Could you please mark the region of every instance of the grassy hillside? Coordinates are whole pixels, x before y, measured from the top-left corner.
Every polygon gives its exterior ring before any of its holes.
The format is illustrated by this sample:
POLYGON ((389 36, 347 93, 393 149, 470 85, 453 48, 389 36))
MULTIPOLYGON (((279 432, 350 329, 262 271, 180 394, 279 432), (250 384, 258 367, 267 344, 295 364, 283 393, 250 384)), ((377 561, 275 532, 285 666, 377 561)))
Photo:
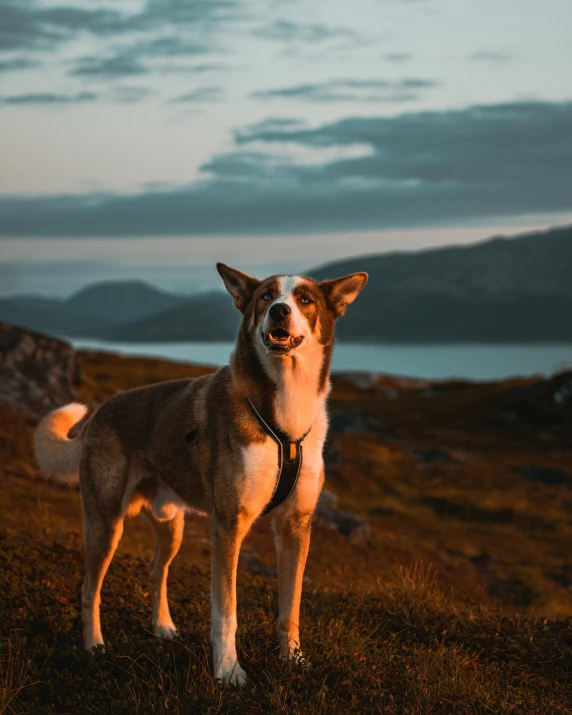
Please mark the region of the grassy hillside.
MULTIPOLYGON (((418 713, 572 713, 572 561, 572 450, 570 446, 572 374, 551 381, 525 380, 486 385, 463 383, 430 384, 389 378, 336 377, 331 403, 332 432, 327 451, 327 487, 338 495, 341 509, 366 518, 372 528, 371 544, 355 544, 317 518, 304 587, 302 638, 312 668, 301 668, 277 661, 275 560, 268 518, 261 519, 245 542, 239 568, 239 654, 250 678, 244 691, 221 690, 211 676, 209 639, 209 521, 195 516, 186 521, 184 545, 170 572, 172 614, 183 635, 173 643, 149 634, 150 614, 147 575, 153 540, 144 522, 130 521, 103 589, 102 622, 108 651, 91 656, 82 652, 79 601, 83 564, 78 493, 37 480, 29 440, 36 418, 17 406, 0 405, 0 713, 418 713)), ((119 390, 160 380, 200 374, 204 369, 156 360, 134 359, 80 352, 80 398, 95 405, 119 390)))

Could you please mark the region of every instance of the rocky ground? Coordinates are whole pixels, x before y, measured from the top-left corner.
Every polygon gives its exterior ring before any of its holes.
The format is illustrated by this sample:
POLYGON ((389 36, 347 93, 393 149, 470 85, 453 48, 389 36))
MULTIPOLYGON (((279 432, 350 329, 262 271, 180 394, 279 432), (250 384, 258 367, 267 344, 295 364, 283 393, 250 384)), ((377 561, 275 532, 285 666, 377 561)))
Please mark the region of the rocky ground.
POLYGON ((326 451, 327 485, 317 513, 303 599, 305 648, 313 668, 300 669, 276 661, 274 629, 276 610, 275 558, 268 519, 261 519, 245 542, 239 566, 239 643, 250 681, 244 691, 220 690, 210 674, 208 641, 209 521, 195 516, 187 520, 184 545, 170 572, 172 612, 182 635, 175 643, 150 636, 147 564, 153 545, 144 522, 130 521, 104 587, 102 617, 109 650, 92 658, 82 652, 78 602, 82 571, 81 528, 78 493, 39 481, 31 452, 31 431, 42 413, 73 398, 96 406, 118 391, 151 382, 202 374, 206 368, 87 352, 74 353, 63 343, 0 325, 0 712, 33 713, 287 712, 472 713, 572 713, 572 373, 563 373, 550 380, 530 379, 487 384, 463 382, 430 383, 363 374, 336 376, 330 403, 331 431, 326 451))

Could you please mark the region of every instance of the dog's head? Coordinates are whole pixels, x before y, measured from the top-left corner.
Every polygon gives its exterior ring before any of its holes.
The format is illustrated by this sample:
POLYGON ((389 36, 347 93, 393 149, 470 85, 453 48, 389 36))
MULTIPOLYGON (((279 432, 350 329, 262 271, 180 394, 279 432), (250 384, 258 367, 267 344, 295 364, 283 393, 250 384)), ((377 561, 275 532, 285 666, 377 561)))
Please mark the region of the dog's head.
POLYGON ((217 268, 236 306, 243 314, 243 323, 257 348, 274 357, 287 357, 317 345, 331 345, 333 341, 335 320, 345 312, 346 306, 353 302, 368 280, 367 273, 357 273, 333 280, 327 280, 319 283, 307 277, 286 275, 274 276, 261 281, 219 262, 217 268))

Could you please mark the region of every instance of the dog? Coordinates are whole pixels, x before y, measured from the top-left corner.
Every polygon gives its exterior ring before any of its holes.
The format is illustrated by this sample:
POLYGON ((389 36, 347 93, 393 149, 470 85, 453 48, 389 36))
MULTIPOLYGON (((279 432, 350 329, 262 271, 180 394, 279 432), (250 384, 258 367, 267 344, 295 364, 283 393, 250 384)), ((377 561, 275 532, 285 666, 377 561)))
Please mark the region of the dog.
POLYGON ((281 658, 301 659, 299 616, 303 574, 309 548, 311 521, 324 480, 323 447, 327 430, 326 402, 330 388, 330 371, 335 323, 369 279, 365 272, 319 282, 303 276, 281 275, 259 280, 219 262, 216 267, 242 318, 230 364, 200 378, 170 381, 130 390, 112 397, 88 418, 77 437, 70 439, 67 432, 87 414, 87 407, 76 402, 51 412, 39 423, 34 436, 35 451, 42 475, 66 484, 80 484, 86 563, 86 572, 81 595, 84 646, 88 651, 103 644, 100 622, 100 592, 105 575, 122 534, 124 519, 142 513, 154 529, 157 544, 151 563, 152 624, 155 635, 173 639, 178 635, 169 610, 167 595, 167 571, 182 542, 185 509, 209 513, 212 521, 212 582, 211 586, 213 667, 215 677, 225 683, 243 685, 247 676, 236 658, 236 571, 241 543, 256 519, 271 509, 277 553, 279 602, 278 631, 281 658))

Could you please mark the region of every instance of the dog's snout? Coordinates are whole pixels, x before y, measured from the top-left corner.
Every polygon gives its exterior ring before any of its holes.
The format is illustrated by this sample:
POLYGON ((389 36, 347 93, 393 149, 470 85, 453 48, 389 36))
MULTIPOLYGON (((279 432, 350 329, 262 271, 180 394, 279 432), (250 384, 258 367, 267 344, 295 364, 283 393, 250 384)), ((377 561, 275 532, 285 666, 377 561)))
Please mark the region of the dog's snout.
POLYGON ((285 303, 277 303, 272 305, 269 311, 270 317, 275 320, 278 321, 282 320, 286 318, 291 314, 291 310, 289 306, 285 303))

